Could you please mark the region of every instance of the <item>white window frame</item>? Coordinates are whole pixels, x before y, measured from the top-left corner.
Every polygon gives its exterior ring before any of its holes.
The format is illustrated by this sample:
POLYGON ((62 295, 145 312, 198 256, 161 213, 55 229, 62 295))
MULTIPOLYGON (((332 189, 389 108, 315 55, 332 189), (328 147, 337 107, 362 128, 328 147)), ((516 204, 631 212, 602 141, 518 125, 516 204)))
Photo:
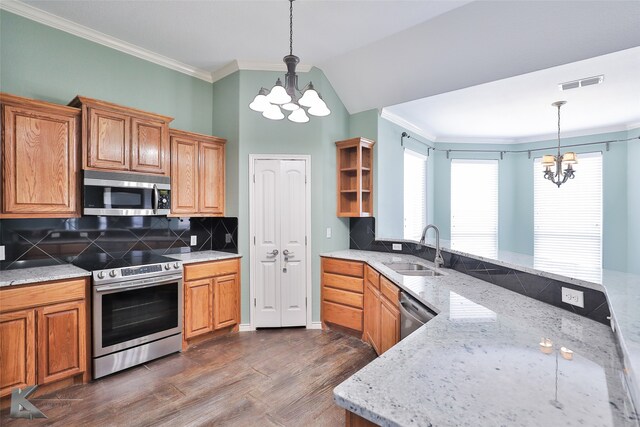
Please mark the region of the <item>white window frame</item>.
MULTIPOLYGON (((427 156, 426 156, 408 148, 404 148, 403 159, 403 187, 404 191, 403 198, 403 238, 406 240, 419 240, 421 232, 428 223, 427 202, 427 156), (417 235, 415 234, 415 230, 408 230, 407 211, 409 210, 408 201, 409 199, 420 195, 421 191, 423 204, 422 208, 423 212, 423 217, 421 221, 420 229, 417 235), (408 155, 424 163, 424 171, 423 182, 421 183, 422 189, 420 188, 420 184, 410 183, 407 182, 407 164, 406 159, 408 155)), ((409 227, 413 229, 414 227, 409 227)))
MULTIPOLYGON (((495 259, 498 255, 499 245, 499 160, 469 159, 451 159, 451 166, 450 210, 451 230, 451 247, 462 251, 495 259), (455 165, 457 164, 462 165, 466 164, 471 165, 485 164, 495 166, 495 212, 494 221, 495 233, 493 234, 495 241, 494 247, 479 249, 474 242, 474 236, 467 233, 462 232, 460 237, 456 235, 456 215, 462 215, 455 212, 455 205, 457 202, 454 198, 455 196, 455 165), (464 238, 467 240, 460 240, 464 238)), ((462 226, 469 229, 470 225, 462 226)), ((486 200, 484 206, 488 206, 486 200)), ((479 238, 482 233, 478 233, 479 238)))

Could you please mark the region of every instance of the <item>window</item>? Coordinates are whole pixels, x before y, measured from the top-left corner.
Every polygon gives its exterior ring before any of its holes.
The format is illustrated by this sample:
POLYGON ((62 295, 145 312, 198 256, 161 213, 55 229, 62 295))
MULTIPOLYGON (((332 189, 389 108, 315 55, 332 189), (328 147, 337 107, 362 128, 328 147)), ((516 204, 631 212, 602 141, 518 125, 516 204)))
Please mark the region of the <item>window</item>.
POLYGON ((427 161, 426 157, 410 150, 404 149, 404 239, 419 241, 422 231, 427 223, 426 192, 426 167, 427 161))
POLYGON ((539 158, 534 161, 534 268, 591 281, 601 282, 602 248, 602 152, 579 154, 575 178, 563 184, 560 188, 543 178, 543 170, 539 158))
POLYGON ((497 259, 498 245, 498 160, 473 160, 453 159, 451 165, 451 248, 471 253, 497 259))

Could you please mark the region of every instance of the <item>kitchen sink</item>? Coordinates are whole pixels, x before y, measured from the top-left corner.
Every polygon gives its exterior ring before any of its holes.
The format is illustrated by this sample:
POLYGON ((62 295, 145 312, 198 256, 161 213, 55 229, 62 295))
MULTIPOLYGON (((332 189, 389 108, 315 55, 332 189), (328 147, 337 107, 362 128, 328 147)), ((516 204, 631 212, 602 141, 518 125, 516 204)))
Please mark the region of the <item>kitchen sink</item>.
POLYGON ((390 268, 398 273, 402 275, 411 276, 442 276, 443 274, 427 266, 421 264, 413 263, 403 263, 397 262, 395 263, 385 263, 384 265, 390 268))

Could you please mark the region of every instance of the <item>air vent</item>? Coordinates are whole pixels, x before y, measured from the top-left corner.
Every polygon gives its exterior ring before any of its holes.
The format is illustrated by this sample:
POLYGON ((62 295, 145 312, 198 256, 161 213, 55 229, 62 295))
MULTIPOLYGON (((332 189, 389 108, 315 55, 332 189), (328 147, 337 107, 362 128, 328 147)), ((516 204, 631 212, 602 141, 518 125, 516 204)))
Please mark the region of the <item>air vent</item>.
POLYGON ((604 81, 604 75, 600 75, 598 76, 590 77, 568 82, 558 84, 560 90, 563 91, 576 88, 600 84, 604 81))

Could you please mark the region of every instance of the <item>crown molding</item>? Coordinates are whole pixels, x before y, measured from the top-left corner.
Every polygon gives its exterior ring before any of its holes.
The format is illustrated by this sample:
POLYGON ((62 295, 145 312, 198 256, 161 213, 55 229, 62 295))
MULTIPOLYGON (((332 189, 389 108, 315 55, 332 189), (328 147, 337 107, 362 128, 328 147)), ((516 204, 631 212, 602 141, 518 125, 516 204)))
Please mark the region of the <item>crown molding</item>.
POLYGON ((383 108, 380 112, 380 117, 389 121, 409 131, 417 134, 431 142, 435 142, 437 137, 403 118, 391 112, 387 108, 383 108))
POLYGON ((626 126, 626 130, 630 131, 633 130, 640 128, 640 122, 636 122, 638 123, 633 123, 629 124, 626 126))
POLYGON ((480 137, 464 137, 452 136, 449 135, 437 137, 436 143, 457 144, 484 144, 505 145, 509 145, 513 144, 517 142, 514 138, 502 138, 480 137))
MULTIPOLYGON (((570 131, 561 131, 561 139, 565 140, 568 138, 572 138, 586 136, 632 130, 636 127, 640 127, 640 123, 634 124, 622 124, 585 129, 570 131)), ((551 140, 557 140, 557 133, 553 133, 551 134, 547 134, 529 137, 514 139, 514 144, 518 144, 536 142, 551 140)))
MULTIPOLYGON (((262 71, 287 72, 286 64, 282 63, 262 62, 256 61, 234 60, 211 73, 213 82, 220 80, 237 71, 243 70, 248 71, 262 71)), ((298 64, 296 68, 296 72, 309 72, 313 66, 309 64, 298 64)))
POLYGON ((0 3, 0 8, 9 12, 82 38, 142 59, 199 79, 209 82, 213 82, 212 73, 189 65, 148 50, 138 46, 100 32, 66 19, 57 16, 16 0, 3 0, 0 3))

